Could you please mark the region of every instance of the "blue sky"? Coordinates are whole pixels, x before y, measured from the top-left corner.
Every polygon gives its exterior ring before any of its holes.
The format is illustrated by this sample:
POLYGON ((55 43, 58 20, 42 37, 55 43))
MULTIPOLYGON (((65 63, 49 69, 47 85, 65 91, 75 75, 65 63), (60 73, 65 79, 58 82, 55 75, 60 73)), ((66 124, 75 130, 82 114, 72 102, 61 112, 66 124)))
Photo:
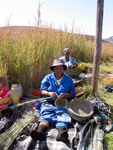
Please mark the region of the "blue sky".
MULTIPOLYGON (((41 20, 42 26, 46 27, 50 26, 54 28, 65 30, 65 28, 69 31, 71 31, 74 26, 74 32, 78 33, 91 35, 95 36, 96 30, 96 22, 97 4, 97 0, 40 0, 41 8, 40 6, 41 16, 41 20)), ((37 14, 39 0, 0 0, 0 27, 8 25, 8 24, 14 26, 36 26, 37 14)), ((104 0, 104 7, 103 22, 102 37, 104 38, 108 38, 113 35, 113 0, 104 0)))

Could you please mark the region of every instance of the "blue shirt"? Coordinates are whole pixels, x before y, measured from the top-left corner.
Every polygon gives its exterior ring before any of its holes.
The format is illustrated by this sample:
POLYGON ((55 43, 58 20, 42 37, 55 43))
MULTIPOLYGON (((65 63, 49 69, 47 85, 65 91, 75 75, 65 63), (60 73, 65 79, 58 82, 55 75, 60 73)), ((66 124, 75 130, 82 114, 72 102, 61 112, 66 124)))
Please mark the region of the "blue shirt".
POLYGON ((75 89, 72 78, 66 74, 64 72, 64 75, 61 81, 60 82, 59 84, 57 81, 54 73, 50 74, 49 74, 45 76, 41 83, 41 86, 40 91, 44 90, 42 89, 47 89, 47 91, 52 92, 56 92, 58 96, 59 95, 62 93, 72 93, 75 98, 76 91, 75 93, 75 89))

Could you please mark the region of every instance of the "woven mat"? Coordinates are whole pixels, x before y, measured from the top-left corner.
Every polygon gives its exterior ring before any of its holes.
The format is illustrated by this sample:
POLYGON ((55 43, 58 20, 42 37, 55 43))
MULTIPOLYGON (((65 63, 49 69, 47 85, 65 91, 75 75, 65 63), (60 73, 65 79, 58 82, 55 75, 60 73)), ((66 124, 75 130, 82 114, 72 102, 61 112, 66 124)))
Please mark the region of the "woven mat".
POLYGON ((26 149, 33 150, 70 150, 72 146, 72 141, 75 136, 76 130, 76 129, 73 125, 73 128, 71 128, 68 130, 69 140, 70 141, 68 141, 64 143, 65 142, 56 141, 56 136, 58 132, 55 128, 51 127, 52 128, 48 129, 46 133, 45 132, 46 139, 42 141, 37 141, 31 140, 33 139, 29 136, 25 136, 27 137, 23 139, 24 138, 20 137, 17 140, 17 141, 15 145, 13 145, 13 150, 28 150, 26 149))

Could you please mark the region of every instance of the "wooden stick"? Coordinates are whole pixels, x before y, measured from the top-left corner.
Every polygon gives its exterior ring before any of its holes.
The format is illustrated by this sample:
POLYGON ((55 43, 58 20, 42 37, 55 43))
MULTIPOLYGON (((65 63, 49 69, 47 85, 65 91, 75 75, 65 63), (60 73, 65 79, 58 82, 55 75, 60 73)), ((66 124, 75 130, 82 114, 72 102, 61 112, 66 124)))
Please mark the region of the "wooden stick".
POLYGON ((21 103, 18 103, 9 107, 11 109, 15 109, 17 107, 30 103, 40 101, 46 99, 51 99, 51 97, 45 97, 43 98, 33 99, 29 101, 21 103))

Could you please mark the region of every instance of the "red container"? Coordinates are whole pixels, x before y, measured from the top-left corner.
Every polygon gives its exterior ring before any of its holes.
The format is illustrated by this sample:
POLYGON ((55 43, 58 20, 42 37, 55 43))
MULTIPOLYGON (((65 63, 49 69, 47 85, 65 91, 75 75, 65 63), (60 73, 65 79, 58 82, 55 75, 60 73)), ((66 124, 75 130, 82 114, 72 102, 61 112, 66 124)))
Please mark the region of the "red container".
POLYGON ((6 109, 8 107, 9 103, 9 95, 10 97, 9 89, 6 87, 5 87, 1 89, 0 92, 0 111, 2 111, 6 109))

